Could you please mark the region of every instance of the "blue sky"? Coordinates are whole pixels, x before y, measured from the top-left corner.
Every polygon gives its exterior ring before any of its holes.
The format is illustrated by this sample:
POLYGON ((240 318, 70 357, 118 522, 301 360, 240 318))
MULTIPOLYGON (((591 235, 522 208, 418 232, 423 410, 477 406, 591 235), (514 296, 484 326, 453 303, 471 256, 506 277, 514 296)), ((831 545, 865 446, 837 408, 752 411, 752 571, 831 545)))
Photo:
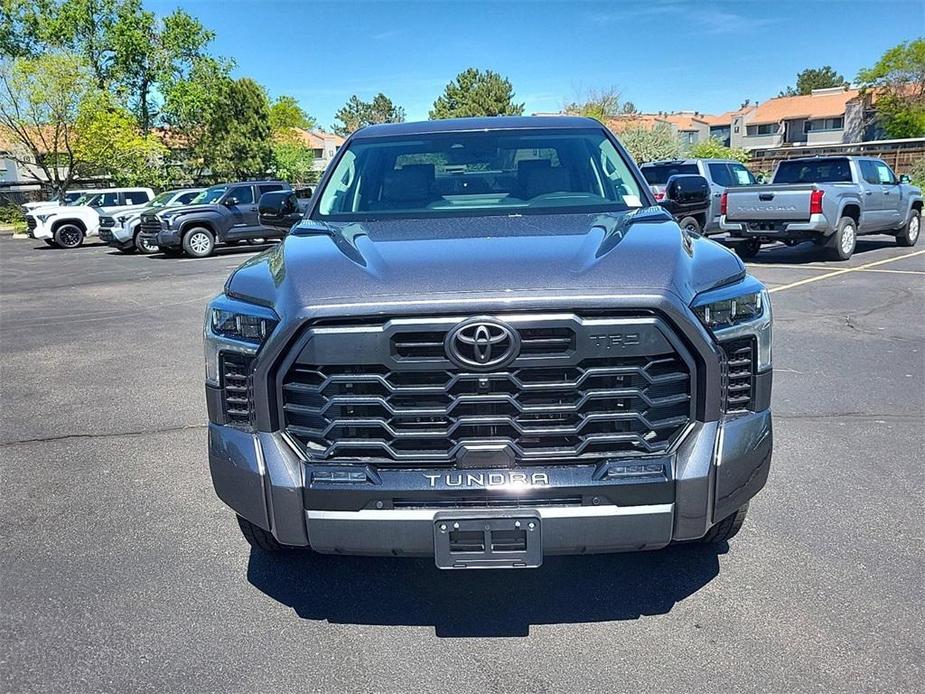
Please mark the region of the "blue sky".
POLYGON ((367 100, 380 90, 406 109, 409 120, 424 119, 432 103, 449 80, 468 66, 494 69, 510 79, 527 112, 554 111, 585 90, 613 86, 643 111, 694 110, 710 113, 737 108, 744 99, 766 100, 794 81, 798 70, 829 64, 851 80, 860 68, 873 64, 887 47, 925 34, 925 0, 774 0, 719 2, 704 0, 628 0, 621 2, 476 2, 439 1, 324 2, 260 0, 146 0, 146 6, 163 15, 180 5, 217 33, 213 51, 237 61, 236 74, 251 76, 267 86, 272 96, 290 94, 325 127, 330 126, 336 111, 353 93, 367 100))

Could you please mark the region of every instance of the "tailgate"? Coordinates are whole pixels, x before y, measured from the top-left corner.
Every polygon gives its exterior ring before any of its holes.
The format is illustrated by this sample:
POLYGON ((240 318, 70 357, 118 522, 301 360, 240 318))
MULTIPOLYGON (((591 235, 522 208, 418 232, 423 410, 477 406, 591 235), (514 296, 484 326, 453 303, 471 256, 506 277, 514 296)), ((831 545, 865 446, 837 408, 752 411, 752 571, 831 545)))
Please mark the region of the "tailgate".
POLYGON ((769 186, 750 186, 740 189, 728 189, 726 221, 809 221, 810 195, 816 186, 810 185, 771 185, 769 186))

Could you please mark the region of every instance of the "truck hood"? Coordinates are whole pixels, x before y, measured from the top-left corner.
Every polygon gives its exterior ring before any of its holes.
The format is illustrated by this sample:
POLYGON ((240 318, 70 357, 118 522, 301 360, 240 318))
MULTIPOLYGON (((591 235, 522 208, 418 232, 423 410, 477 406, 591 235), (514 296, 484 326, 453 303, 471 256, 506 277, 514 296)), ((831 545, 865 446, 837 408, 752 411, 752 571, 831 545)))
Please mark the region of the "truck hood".
POLYGON ((239 266, 226 283, 227 295, 275 308, 282 317, 315 306, 345 302, 445 298, 449 295, 509 298, 517 294, 555 293, 616 294, 672 292, 687 303, 701 291, 733 282, 744 276, 744 266, 735 254, 715 242, 683 232, 663 209, 656 207, 623 213, 526 216, 489 216, 442 219, 382 221, 331 224, 305 220, 281 244, 239 266))
POLYGON ((157 210, 156 214, 160 215, 167 213, 172 216, 191 214, 196 214, 206 212, 216 212, 221 205, 205 204, 201 205, 171 206, 166 206, 157 210))

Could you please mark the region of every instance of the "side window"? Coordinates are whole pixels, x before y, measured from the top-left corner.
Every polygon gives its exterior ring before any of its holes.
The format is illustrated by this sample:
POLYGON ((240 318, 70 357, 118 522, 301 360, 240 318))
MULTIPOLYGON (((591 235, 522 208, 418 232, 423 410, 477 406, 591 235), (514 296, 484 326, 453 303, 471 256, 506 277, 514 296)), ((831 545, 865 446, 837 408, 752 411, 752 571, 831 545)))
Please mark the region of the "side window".
POLYGON ((198 195, 198 192, 189 192, 181 194, 177 199, 177 202, 181 204, 187 204, 194 198, 198 195))
POLYGON ((341 159, 333 175, 325 187, 320 201, 318 210, 321 215, 335 214, 353 211, 353 207, 348 200, 348 192, 353 183, 356 176, 356 156, 352 150, 348 150, 341 159))
POLYGON ((259 190, 258 199, 265 193, 275 191, 282 190, 283 186, 280 184, 266 184, 258 186, 258 192, 259 190))
POLYGON ((728 165, 732 176, 733 186, 755 185, 757 182, 754 176, 744 165, 735 163, 728 165))
POLYGON ((228 197, 232 197, 236 199, 238 205, 253 204, 254 201, 253 190, 252 186, 239 186, 232 189, 229 193, 228 197))
POLYGON ((889 166, 881 161, 875 161, 874 165, 877 171, 879 182, 883 184, 892 184, 896 182, 896 178, 889 166))
POLYGON ((145 191, 126 191, 124 194, 125 205, 135 205, 142 204, 148 201, 149 197, 145 191))
POLYGON ((103 207, 116 206, 120 206, 119 193, 113 192, 108 192, 100 195, 99 201, 96 204, 96 206, 103 207))
POLYGON ((712 163, 708 165, 711 178, 715 184, 726 187, 734 185, 726 164, 718 163, 712 163))
POLYGON ((867 160, 860 160, 859 164, 863 180, 870 184, 880 184, 879 175, 874 162, 867 160))

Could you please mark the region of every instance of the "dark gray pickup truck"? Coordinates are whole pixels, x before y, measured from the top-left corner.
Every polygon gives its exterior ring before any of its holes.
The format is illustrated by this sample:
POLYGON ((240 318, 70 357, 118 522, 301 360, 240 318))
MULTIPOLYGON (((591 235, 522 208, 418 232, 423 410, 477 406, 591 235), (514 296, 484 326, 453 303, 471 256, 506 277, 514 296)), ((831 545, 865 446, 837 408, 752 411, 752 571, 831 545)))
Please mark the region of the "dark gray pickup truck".
POLYGON ((657 549, 677 541, 724 543, 740 529, 750 500, 766 484, 771 458, 771 309, 766 291, 729 249, 682 228, 657 204, 639 170, 613 135, 594 120, 567 117, 495 118, 371 126, 352 135, 328 168, 303 219, 290 230, 292 197, 275 193, 260 200, 265 222, 276 221, 289 232, 282 243, 239 266, 208 308, 204 327, 209 464, 216 493, 235 511, 243 535, 258 552, 305 547, 325 553, 432 557, 441 569, 537 567, 546 555, 657 549))
POLYGON ((832 259, 847 260, 853 254, 858 236, 866 234, 887 234, 895 236, 899 245, 912 246, 918 241, 923 200, 921 190, 909 184, 907 177, 898 177, 886 163, 877 158, 848 156, 801 158, 784 161, 778 165, 771 184, 730 189, 723 194, 721 202, 721 228, 729 233, 742 257, 753 257, 765 242, 782 241, 791 246, 808 240, 825 247, 832 259))
POLYGON ((160 212, 146 211, 141 214, 139 242, 148 246, 156 246, 167 254, 185 253, 193 257, 205 257, 211 255, 216 245, 222 243, 231 244, 258 239, 278 238, 283 235, 281 231, 265 228, 259 223, 258 202, 263 194, 276 191, 291 190, 289 184, 281 181, 268 181, 262 180, 221 184, 205 189, 187 205, 169 208, 160 212))

